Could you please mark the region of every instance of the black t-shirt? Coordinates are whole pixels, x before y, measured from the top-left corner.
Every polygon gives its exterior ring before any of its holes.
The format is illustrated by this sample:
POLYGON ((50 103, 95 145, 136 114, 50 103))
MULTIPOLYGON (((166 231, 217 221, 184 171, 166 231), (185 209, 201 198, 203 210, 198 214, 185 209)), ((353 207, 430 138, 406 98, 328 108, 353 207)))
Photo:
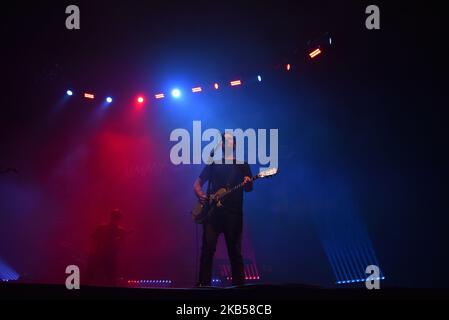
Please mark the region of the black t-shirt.
MULTIPOLYGON (((243 182, 244 177, 247 176, 252 177, 251 169, 247 163, 241 163, 225 164, 223 160, 223 164, 214 164, 208 165, 204 168, 199 176, 203 183, 211 179, 211 194, 216 192, 219 188, 231 188, 243 182)), ((224 211, 230 210, 241 214, 243 205, 243 188, 235 191, 225 197, 222 202, 224 211)))

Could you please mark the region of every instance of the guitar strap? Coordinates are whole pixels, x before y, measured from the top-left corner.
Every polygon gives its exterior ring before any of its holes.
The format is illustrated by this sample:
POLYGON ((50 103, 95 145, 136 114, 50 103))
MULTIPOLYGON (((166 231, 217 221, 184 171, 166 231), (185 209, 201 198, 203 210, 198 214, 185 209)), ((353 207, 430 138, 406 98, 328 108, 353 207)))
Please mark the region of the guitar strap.
POLYGON ((210 165, 210 171, 208 184, 207 189, 206 195, 207 193, 207 197, 208 199, 211 193, 211 181, 213 180, 214 170, 215 160, 213 159, 215 152, 215 150, 221 145, 217 144, 214 149, 211 153, 210 158, 212 159, 212 163, 210 165))
POLYGON ((226 188, 234 187, 231 184, 234 180, 236 172, 236 163, 233 163, 231 166, 231 173, 228 178, 226 186, 226 188))
POLYGON ((211 193, 211 182, 213 178, 213 174, 214 172, 213 167, 214 169, 215 162, 212 162, 210 165, 210 171, 208 183, 207 189, 207 193, 206 194, 208 199, 211 193))

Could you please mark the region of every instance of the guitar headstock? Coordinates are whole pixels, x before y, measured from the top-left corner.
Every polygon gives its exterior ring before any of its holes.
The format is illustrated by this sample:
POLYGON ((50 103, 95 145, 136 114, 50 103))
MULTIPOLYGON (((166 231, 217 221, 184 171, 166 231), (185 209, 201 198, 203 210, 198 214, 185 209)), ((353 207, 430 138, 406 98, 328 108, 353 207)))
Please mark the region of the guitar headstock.
POLYGON ((278 169, 276 168, 270 168, 260 172, 256 177, 259 178, 266 178, 271 177, 277 174, 278 173, 278 169))

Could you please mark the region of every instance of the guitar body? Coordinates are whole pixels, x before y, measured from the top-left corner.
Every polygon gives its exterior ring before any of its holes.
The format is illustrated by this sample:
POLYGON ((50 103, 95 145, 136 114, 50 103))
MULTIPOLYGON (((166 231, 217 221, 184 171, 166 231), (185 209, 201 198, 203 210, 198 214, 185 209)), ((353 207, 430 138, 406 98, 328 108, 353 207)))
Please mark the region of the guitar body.
POLYGON ((216 209, 223 206, 219 199, 227 192, 226 188, 220 188, 216 193, 212 194, 209 198, 209 202, 205 204, 198 202, 194 207, 191 212, 193 220, 198 224, 202 224, 208 220, 213 214, 216 209))

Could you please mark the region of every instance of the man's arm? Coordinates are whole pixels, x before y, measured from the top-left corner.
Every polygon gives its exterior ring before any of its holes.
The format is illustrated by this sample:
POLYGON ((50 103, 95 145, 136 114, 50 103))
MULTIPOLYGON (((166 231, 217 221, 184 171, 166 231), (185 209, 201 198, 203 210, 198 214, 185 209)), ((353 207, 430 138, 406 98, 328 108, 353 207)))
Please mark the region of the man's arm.
POLYGON ((208 165, 204 167, 199 176, 195 181, 194 184, 194 190, 195 194, 201 203, 206 203, 207 199, 207 198, 206 194, 202 191, 202 187, 206 181, 210 179, 211 169, 211 167, 212 166, 208 165))
POLYGON ((205 203, 207 199, 206 194, 202 191, 202 187, 204 183, 201 178, 202 177, 198 177, 195 181, 193 186, 195 194, 196 195, 200 202, 205 203))

